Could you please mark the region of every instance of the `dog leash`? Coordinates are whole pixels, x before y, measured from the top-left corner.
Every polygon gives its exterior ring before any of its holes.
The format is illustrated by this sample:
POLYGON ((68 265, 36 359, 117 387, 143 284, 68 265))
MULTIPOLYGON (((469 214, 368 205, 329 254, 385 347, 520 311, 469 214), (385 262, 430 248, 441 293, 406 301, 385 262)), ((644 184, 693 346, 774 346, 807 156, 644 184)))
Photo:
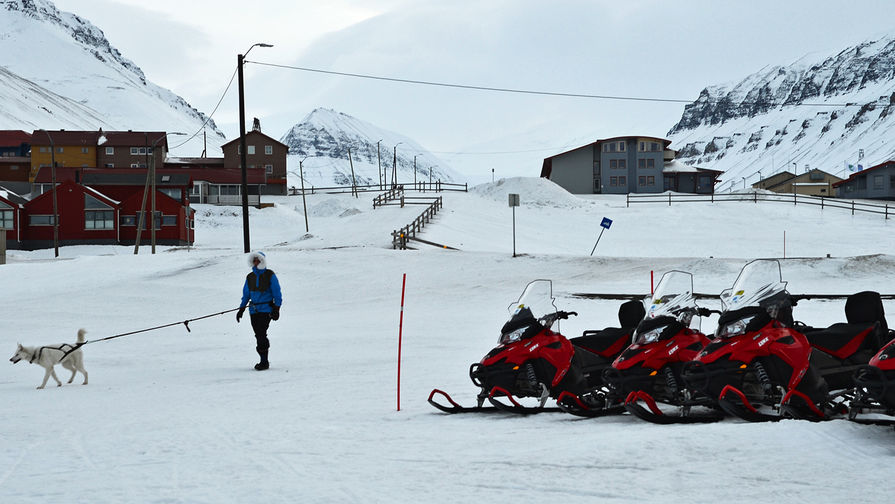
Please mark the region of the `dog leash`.
POLYGON ((85 341, 74 345, 72 349, 64 353, 60 361, 82 346, 92 343, 111 340, 122 337, 178 325, 183 324, 187 331, 191 332, 189 324, 191 322, 208 318, 221 315, 239 310, 240 308, 233 309, 185 320, 181 322, 175 322, 145 329, 118 334, 98 339, 85 341))

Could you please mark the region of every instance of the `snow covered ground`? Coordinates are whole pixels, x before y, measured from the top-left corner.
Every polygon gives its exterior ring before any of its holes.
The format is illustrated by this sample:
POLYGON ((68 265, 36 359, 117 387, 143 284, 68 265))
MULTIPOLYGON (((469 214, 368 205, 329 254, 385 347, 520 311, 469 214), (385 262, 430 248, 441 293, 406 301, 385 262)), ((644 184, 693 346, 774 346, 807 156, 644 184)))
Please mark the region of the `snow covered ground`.
MULTIPOLYGON (((467 377, 468 367, 494 346, 508 307, 530 279, 552 278, 559 308, 581 313, 561 326, 567 336, 616 323, 617 302, 572 298, 578 292, 649 293, 651 272, 681 269, 694 273, 697 292, 717 292, 731 285, 742 265, 754 257, 782 257, 784 230, 787 238, 783 274, 791 293, 895 292, 895 224, 879 216, 775 203, 654 204, 625 207, 624 200, 611 197, 576 198, 541 179, 509 179, 473 188, 469 193, 444 193, 444 208, 424 230, 423 238, 462 249, 391 250, 389 234, 421 213, 422 206, 372 208, 372 193, 360 196, 316 194, 307 198, 310 233, 306 233, 300 197, 273 198, 276 207, 251 211, 252 245, 265 251, 282 284, 285 301, 281 319, 271 325, 271 370, 256 373, 254 342, 247 319, 237 325, 233 313, 166 328, 84 346, 90 384, 37 389, 43 369, 23 363, 6 365, 0 373, 1 402, 0 502, 181 503, 262 502, 779 502, 888 502, 895 438, 893 429, 845 422, 750 424, 730 419, 711 425, 657 426, 626 415, 588 420, 555 413, 527 417, 443 415, 425 402, 433 386, 449 391, 460 403, 472 403, 476 390, 467 377), (401 410, 397 412, 397 357, 402 275, 407 274, 403 327, 401 410), (516 208, 516 258, 507 193, 519 193, 523 206, 516 208), (615 221, 590 257, 604 215, 615 221)), ((0 348, 74 341, 78 327, 87 328, 89 341, 236 308, 247 268, 238 208, 197 206, 196 247, 133 251, 133 247, 63 247, 57 260, 51 251, 10 251, 0 274, 5 291, 0 348)), ((800 302, 795 318, 817 326, 844 320, 844 300, 800 302)), ((895 302, 885 301, 886 311, 895 314, 895 302)))

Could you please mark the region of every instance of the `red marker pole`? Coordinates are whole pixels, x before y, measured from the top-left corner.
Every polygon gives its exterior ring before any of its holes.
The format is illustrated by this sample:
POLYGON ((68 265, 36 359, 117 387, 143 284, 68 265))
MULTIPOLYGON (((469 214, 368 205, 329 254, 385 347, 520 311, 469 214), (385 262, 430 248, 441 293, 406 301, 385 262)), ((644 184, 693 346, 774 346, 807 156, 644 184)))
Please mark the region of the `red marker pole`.
POLYGON ((652 269, 650 273, 651 281, 651 297, 654 293, 654 272, 652 269))
POLYGON ((397 411, 400 411, 401 372, 401 360, 402 342, 403 320, 404 303, 406 283, 406 274, 404 272, 402 282, 401 308, 400 315, 399 329, 398 352, 397 383, 397 411))

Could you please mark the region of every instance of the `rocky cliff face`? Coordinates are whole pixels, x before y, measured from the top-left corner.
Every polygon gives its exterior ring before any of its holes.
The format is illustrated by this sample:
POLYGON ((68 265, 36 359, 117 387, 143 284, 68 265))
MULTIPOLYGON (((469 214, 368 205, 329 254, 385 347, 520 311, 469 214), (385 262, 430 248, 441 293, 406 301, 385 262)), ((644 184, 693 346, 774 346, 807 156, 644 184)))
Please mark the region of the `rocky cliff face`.
POLYGON ((734 84, 706 87, 694 102, 686 106, 680 121, 667 133, 682 160, 688 163, 727 172, 723 179, 752 183, 775 172, 818 168, 844 178, 860 164, 866 167, 888 160, 895 154, 895 146, 886 144, 886 132, 893 124, 891 115, 895 101, 895 37, 887 37, 848 48, 834 55, 818 59, 803 58, 792 65, 768 67, 734 84))

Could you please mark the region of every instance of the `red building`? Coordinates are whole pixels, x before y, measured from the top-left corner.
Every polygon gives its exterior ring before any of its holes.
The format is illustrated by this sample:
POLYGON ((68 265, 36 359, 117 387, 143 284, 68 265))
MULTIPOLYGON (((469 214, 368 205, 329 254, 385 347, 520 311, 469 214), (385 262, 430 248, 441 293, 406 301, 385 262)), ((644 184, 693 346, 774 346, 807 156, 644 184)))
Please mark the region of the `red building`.
POLYGON ((66 181, 59 184, 55 192, 56 200, 56 212, 54 212, 53 199, 54 191, 47 191, 23 205, 25 213, 20 243, 22 247, 29 250, 54 247, 54 215, 58 215, 58 239, 60 245, 91 244, 119 244, 119 238, 117 222, 119 215, 118 202, 94 190, 71 181, 66 181))
POLYGON ((6 237, 7 248, 13 249, 19 248, 20 236, 22 225, 23 205, 28 201, 0 187, 0 229, 3 229, 6 237))

